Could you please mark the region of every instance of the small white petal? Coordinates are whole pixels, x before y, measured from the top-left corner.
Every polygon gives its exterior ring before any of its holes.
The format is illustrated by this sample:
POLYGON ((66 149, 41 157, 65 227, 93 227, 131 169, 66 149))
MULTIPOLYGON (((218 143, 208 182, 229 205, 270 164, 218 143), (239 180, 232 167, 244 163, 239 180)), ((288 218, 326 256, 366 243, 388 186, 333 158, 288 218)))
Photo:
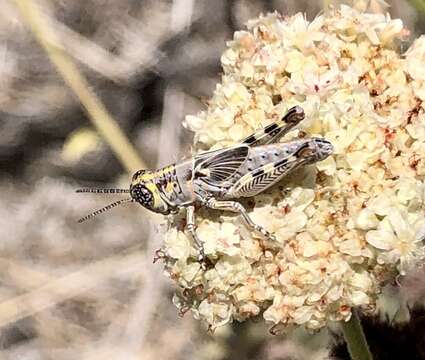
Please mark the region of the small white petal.
POLYGON ((389 250, 392 248, 392 244, 395 240, 395 237, 393 233, 385 231, 377 230, 370 230, 366 235, 366 241, 371 245, 378 249, 383 250, 389 250))
POLYGON ((303 324, 310 320, 314 313, 314 308, 309 306, 304 306, 297 308, 293 315, 295 323, 298 324, 303 324))
POLYGON ((356 224, 357 228, 364 230, 368 230, 373 229, 377 227, 379 223, 378 219, 373 211, 367 208, 365 208, 360 211, 356 219, 356 224))

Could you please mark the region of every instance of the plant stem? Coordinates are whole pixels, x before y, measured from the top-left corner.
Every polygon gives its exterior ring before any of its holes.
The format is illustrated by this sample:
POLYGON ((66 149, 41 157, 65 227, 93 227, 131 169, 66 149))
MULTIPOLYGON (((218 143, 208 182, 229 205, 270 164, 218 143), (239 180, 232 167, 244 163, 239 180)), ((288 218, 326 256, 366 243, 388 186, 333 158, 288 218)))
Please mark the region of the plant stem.
POLYGON ((373 360, 373 357, 368 346, 362 327, 357 311, 353 308, 351 319, 347 322, 341 322, 341 325, 345 340, 352 360, 373 360))
POLYGON ((121 129, 91 88, 90 84, 77 68, 73 61, 67 54, 57 35, 46 17, 32 0, 14 0, 20 10, 23 18, 33 33, 36 39, 45 50, 49 58, 63 78, 65 82, 75 94, 88 113, 92 122, 116 155, 125 168, 130 172, 134 172, 139 169, 145 168, 145 164, 139 156, 137 152, 121 129))

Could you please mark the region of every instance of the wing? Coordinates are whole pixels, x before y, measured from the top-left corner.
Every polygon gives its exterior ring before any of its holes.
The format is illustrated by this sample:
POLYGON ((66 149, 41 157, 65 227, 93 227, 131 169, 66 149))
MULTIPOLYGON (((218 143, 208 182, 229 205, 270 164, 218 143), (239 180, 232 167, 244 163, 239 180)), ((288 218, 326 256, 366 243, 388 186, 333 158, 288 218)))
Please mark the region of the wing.
POLYGON ((250 146, 242 144, 229 148, 202 154, 199 156, 195 157, 194 174, 194 178, 199 178, 210 184, 218 184, 223 182, 237 172, 241 165, 246 161, 250 146))
POLYGON ((289 110, 285 116, 279 121, 273 123, 267 126, 244 139, 241 143, 251 146, 255 146, 262 145, 278 141, 278 139, 282 137, 301 121, 304 119, 305 115, 303 110, 300 106, 295 106, 289 110))
POLYGON ((226 193, 227 197, 249 197, 257 195, 279 181, 282 178, 301 164, 299 160, 293 155, 275 162, 267 164, 248 173, 239 179, 226 193))

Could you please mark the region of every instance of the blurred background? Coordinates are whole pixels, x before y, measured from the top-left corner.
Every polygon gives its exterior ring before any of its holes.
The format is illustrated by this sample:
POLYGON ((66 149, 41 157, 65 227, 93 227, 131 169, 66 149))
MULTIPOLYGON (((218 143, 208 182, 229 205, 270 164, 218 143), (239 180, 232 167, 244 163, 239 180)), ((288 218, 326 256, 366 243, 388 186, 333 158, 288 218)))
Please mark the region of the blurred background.
MULTIPOLYGON (((162 218, 153 218, 135 204, 119 207, 91 221, 79 225, 76 220, 94 210, 118 199, 119 195, 75 195, 75 189, 84 186, 128 188, 129 182, 128 168, 118 160, 107 143, 92 124, 88 115, 33 35, 17 5, 26 1, 0 0, 0 359, 198 359, 202 360, 247 359, 281 360, 289 359, 344 359, 348 356, 334 328, 313 335, 300 330, 287 335, 271 336, 262 321, 228 325, 211 334, 189 314, 181 318, 171 301, 175 287, 162 273, 162 263, 152 264, 156 249, 161 247, 162 218)), ((181 126, 185 116, 202 110, 220 79, 220 55, 236 30, 243 29, 246 21, 260 14, 276 10, 287 16, 302 11, 310 19, 331 4, 338 5, 339 1, 279 0, 33 0, 35 5, 66 53, 88 81, 88 86, 109 111, 135 147, 144 165, 153 168, 168 164, 190 154, 191 134, 181 126)), ((425 329, 425 316, 419 300, 425 295, 423 272, 417 272, 404 281, 402 297, 398 287, 389 288, 384 312, 373 319, 365 319, 368 336, 374 344, 397 343, 406 359, 425 359, 425 342, 421 335, 425 329), (399 305, 407 300, 412 309, 399 305), (391 328, 379 320, 397 324, 391 328)), ((425 0, 387 0, 389 8, 382 0, 356 1, 357 6, 385 12, 402 19, 414 38, 425 31, 425 0)), ((397 359, 395 351, 379 358, 397 359)))

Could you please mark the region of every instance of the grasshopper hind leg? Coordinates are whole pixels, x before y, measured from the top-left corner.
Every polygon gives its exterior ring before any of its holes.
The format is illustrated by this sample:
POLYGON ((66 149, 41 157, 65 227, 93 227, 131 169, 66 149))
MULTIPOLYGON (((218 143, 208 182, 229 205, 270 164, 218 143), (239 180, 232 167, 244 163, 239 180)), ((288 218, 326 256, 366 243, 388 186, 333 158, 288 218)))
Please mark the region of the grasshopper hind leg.
POLYGON ((228 211, 234 212, 240 214, 248 227, 260 234, 264 237, 270 240, 274 241, 276 240, 275 236, 261 226, 257 224, 251 219, 246 210, 239 202, 233 201, 221 201, 211 198, 205 201, 206 206, 212 209, 228 211))

